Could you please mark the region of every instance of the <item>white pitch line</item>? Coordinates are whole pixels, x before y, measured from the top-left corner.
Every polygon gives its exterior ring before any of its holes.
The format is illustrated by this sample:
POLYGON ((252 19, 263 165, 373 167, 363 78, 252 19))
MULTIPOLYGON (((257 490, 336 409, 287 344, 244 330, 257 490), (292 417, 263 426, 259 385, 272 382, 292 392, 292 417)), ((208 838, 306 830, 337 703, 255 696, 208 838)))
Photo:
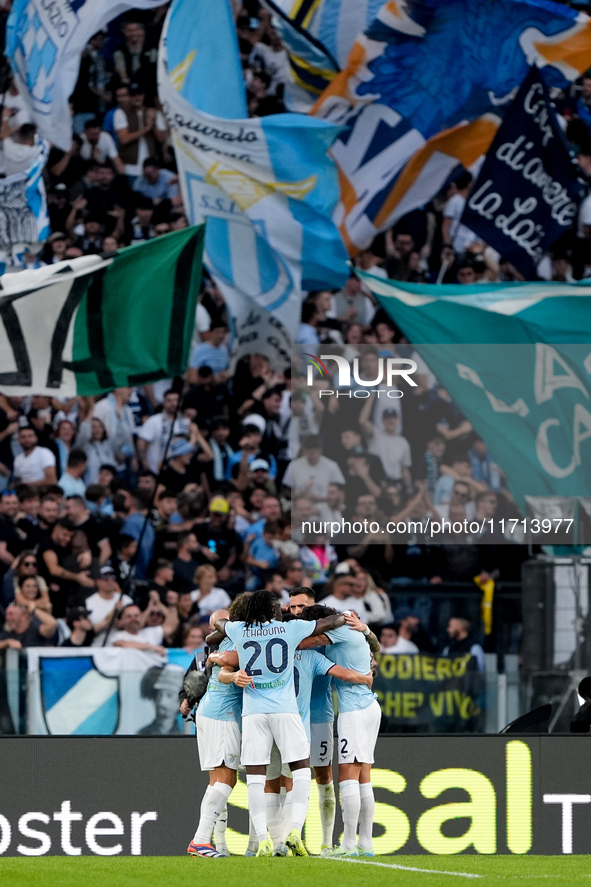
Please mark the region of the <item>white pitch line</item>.
POLYGON ((419 873, 424 873, 436 875, 446 875, 470 878, 475 878, 479 879, 485 877, 484 875, 469 873, 430 869, 406 866, 398 864, 390 864, 366 860, 351 858, 323 857, 331 861, 351 863, 365 865, 370 865, 392 869, 400 870, 419 873))

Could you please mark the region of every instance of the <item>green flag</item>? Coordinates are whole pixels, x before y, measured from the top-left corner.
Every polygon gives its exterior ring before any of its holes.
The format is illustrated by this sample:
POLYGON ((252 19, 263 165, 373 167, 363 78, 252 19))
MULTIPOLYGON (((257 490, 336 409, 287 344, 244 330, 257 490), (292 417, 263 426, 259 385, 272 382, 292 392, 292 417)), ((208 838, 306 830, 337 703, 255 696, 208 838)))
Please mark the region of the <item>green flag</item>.
POLYGON ((519 506, 524 509, 526 496, 590 496, 591 490, 591 344, 591 286, 556 283, 490 284, 468 286, 411 284, 382 280, 360 272, 362 278, 389 315, 409 339, 487 445, 491 455, 506 475, 507 483, 519 506))
POLYGON ((200 226, 185 229, 122 250, 112 259, 89 256, 34 271, 3 276, 0 297, 0 367, 0 390, 7 395, 42 394, 57 396, 96 395, 124 386, 133 386, 184 373, 187 365, 201 280, 204 227, 200 226))

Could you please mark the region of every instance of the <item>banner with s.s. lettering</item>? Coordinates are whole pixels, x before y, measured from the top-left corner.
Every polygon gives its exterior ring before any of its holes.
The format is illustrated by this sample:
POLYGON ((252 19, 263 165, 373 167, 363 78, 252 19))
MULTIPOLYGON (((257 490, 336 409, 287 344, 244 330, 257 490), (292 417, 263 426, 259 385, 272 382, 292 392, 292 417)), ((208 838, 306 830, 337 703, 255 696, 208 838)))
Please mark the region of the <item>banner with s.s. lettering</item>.
POLYGON ((570 153, 555 113, 547 88, 538 70, 534 65, 522 84, 493 141, 464 210, 461 221, 517 268, 527 278, 531 278, 543 254, 562 234, 570 229, 576 217, 579 204, 585 193, 585 186, 579 178, 578 168, 570 153))
POLYGON ((422 654, 411 655, 401 654, 376 654, 377 670, 373 685, 383 714, 381 732, 386 733, 411 732, 455 733, 478 732, 482 727, 482 712, 484 697, 484 679, 478 668, 476 659, 469 653, 456 657, 433 656, 422 654))

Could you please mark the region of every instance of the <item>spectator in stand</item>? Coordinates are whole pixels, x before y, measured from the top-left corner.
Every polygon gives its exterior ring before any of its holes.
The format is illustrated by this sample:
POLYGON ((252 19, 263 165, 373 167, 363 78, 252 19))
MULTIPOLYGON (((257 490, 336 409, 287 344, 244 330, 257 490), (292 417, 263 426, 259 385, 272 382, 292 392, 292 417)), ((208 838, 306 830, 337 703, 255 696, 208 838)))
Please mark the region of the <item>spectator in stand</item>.
POLYGON ((229 607, 231 603, 231 599, 225 590, 216 586, 217 572, 214 566, 210 564, 203 564, 195 571, 194 581, 197 586, 191 593, 191 598, 199 613, 200 617, 208 616, 216 610, 229 607))
POLYGON ((395 627, 393 623, 390 623, 382 626, 379 634, 380 646, 380 652, 384 654, 391 654, 395 653, 395 645, 398 639, 398 635, 395 627))
POLYGON ((59 477, 66 471, 68 457, 76 435, 76 431, 74 423, 68 419, 63 419, 59 421, 54 442, 58 457, 56 468, 59 477))
POLYGON ((70 607, 66 611, 66 623, 70 632, 69 637, 58 646, 68 648, 76 648, 90 645, 94 636, 94 631, 89 612, 85 606, 70 607))
POLYGON ((18 482, 27 484, 29 486, 45 486, 56 483, 56 457, 48 448, 38 446, 38 436, 33 426, 24 426, 19 429, 18 441, 22 449, 23 453, 14 459, 14 477, 18 482))
POLYGON ((390 652, 394 654, 414 654, 419 652, 419 648, 412 638, 417 633, 419 626, 419 620, 414 613, 407 608, 399 607, 394 614, 394 627, 398 637, 390 652))
POLYGON ((56 619, 49 613, 36 607, 35 602, 31 601, 27 604, 10 603, 6 609, 4 629, 0 632, 0 650, 8 648, 20 650, 28 647, 47 646, 54 646, 58 639, 56 619))
POLYGON ((171 206, 178 206, 182 204, 178 183, 178 176, 166 169, 162 168, 159 160, 155 157, 149 157, 144 160, 142 167, 142 175, 137 177, 133 184, 133 191, 151 199, 155 205, 167 200, 171 206))
POLYGON ((138 543, 139 547, 136 562, 136 578, 143 580, 148 579, 150 562, 152 558, 155 540, 155 532, 149 521, 145 521, 148 510, 149 498, 141 491, 137 490, 130 495, 129 500, 128 513, 121 529, 121 534, 133 537, 138 543))
POLYGON ((105 464, 115 465, 116 458, 104 424, 98 417, 94 416, 81 423, 76 441, 77 448, 84 451, 87 463, 84 481, 87 486, 99 483, 99 474, 101 466, 105 464))
POLYGON ((33 601, 37 610, 42 610, 48 613, 52 614, 52 606, 47 589, 46 584, 43 582, 44 590, 41 587, 40 577, 23 575, 18 579, 18 588, 15 594, 14 602, 28 606, 33 601))
POLYGON ((111 95, 108 89, 110 77, 103 52, 106 36, 105 31, 99 31, 91 37, 81 56, 80 69, 76 86, 71 98, 74 113, 73 120, 73 131, 80 136, 87 120, 100 116, 106 111, 111 95))
POLYGON ((82 145, 80 151, 81 158, 85 160, 94 160, 99 164, 103 164, 110 161, 116 173, 121 175, 125 172, 123 164, 119 156, 115 142, 112 136, 101 129, 100 121, 96 119, 89 119, 84 126, 84 131, 82 135, 82 145))
POLYGON ((485 668, 485 661, 484 650, 471 633, 471 624, 469 620, 458 616, 454 616, 448 621, 447 632, 449 641, 442 650, 442 655, 454 658, 469 653, 475 658, 480 672, 484 674, 485 668))
POLYGON ((73 523, 67 518, 61 518, 56 521, 49 537, 42 541, 38 549, 39 571, 49 587, 49 594, 53 609, 53 614, 57 617, 63 617, 70 598, 79 593, 80 588, 94 588, 94 581, 89 574, 91 559, 90 552, 78 555, 78 566, 82 569, 78 572, 66 569, 64 563, 72 552, 72 541, 75 530, 73 523))
MULTIPOLYGON (((146 31, 142 22, 130 20, 122 25, 123 45, 115 51, 113 58, 114 62, 115 72, 122 84, 131 87, 132 83, 140 84, 142 89, 146 92, 150 105, 156 96, 156 77, 157 47, 150 44, 146 37, 146 31)), ((129 91, 133 96, 133 88, 129 91)))
POLYGON ((86 490, 86 485, 83 479, 87 469, 87 461, 85 451, 78 449, 73 449, 68 456, 66 470, 58 482, 66 498, 73 496, 78 496, 84 498, 86 490))
POLYGON ((87 597, 85 603, 95 635, 91 642, 92 646, 103 646, 107 631, 112 638, 112 631, 115 626, 115 615, 118 609, 133 603, 130 596, 123 593, 117 582, 117 577, 111 565, 105 565, 100 569, 100 573, 96 580, 96 592, 87 597))
POLYGON ((138 650, 150 654, 151 658, 162 664, 165 659, 166 652, 163 646, 164 634, 162 626, 156 626, 148 627, 144 626, 140 609, 133 602, 124 605, 118 620, 118 630, 108 637, 107 645, 138 650))
POLYGON ((362 622, 368 623, 368 614, 363 601, 356 596, 355 591, 356 585, 354 572, 348 563, 344 562, 336 567, 334 575, 324 589, 329 593, 321 601, 322 605, 334 608, 337 612, 342 613, 348 610, 356 612, 362 622))
POLYGON ((341 470, 336 462, 322 454, 322 438, 310 435, 302 441, 302 455, 291 464, 293 495, 305 495, 316 501, 327 500, 328 488, 331 483, 345 485, 345 479, 341 470))
POLYGON ((31 123, 25 123, 12 136, 4 125, 0 133, 2 141, 2 152, 0 158, 2 171, 6 177, 27 171, 38 159, 41 149, 41 143, 36 134, 36 126, 31 123))
POLYGON ((144 105, 144 91, 139 84, 134 83, 129 86, 129 102, 125 110, 120 107, 116 110, 113 120, 113 125, 115 130, 119 156, 124 165, 124 170, 131 187, 142 172, 144 160, 157 154, 159 145, 165 141, 167 136, 166 125, 161 113, 144 105))
POLYGON ((213 323, 208 334, 208 340, 200 344, 193 350, 189 362, 188 380, 190 384, 196 385, 198 378, 196 370, 204 366, 210 367, 214 376, 215 385, 225 381, 229 364, 229 352, 225 342, 228 332, 227 324, 220 322, 213 323))

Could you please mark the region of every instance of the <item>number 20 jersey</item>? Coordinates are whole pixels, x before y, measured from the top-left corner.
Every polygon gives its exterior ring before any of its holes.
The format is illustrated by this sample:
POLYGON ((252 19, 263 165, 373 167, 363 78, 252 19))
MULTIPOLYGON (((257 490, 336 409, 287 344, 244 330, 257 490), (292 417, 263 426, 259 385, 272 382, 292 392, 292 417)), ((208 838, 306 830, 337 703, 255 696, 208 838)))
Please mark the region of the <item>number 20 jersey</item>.
POLYGON ((301 641, 312 634, 316 625, 315 621, 296 620, 285 623, 274 620, 261 625, 256 624, 247 628, 244 622, 227 622, 225 628, 226 634, 234 644, 238 653, 240 668, 245 670, 252 678, 254 688, 250 685, 244 688, 243 701, 243 717, 253 714, 276 713, 288 713, 299 714, 294 682, 294 658, 296 649, 301 641))

